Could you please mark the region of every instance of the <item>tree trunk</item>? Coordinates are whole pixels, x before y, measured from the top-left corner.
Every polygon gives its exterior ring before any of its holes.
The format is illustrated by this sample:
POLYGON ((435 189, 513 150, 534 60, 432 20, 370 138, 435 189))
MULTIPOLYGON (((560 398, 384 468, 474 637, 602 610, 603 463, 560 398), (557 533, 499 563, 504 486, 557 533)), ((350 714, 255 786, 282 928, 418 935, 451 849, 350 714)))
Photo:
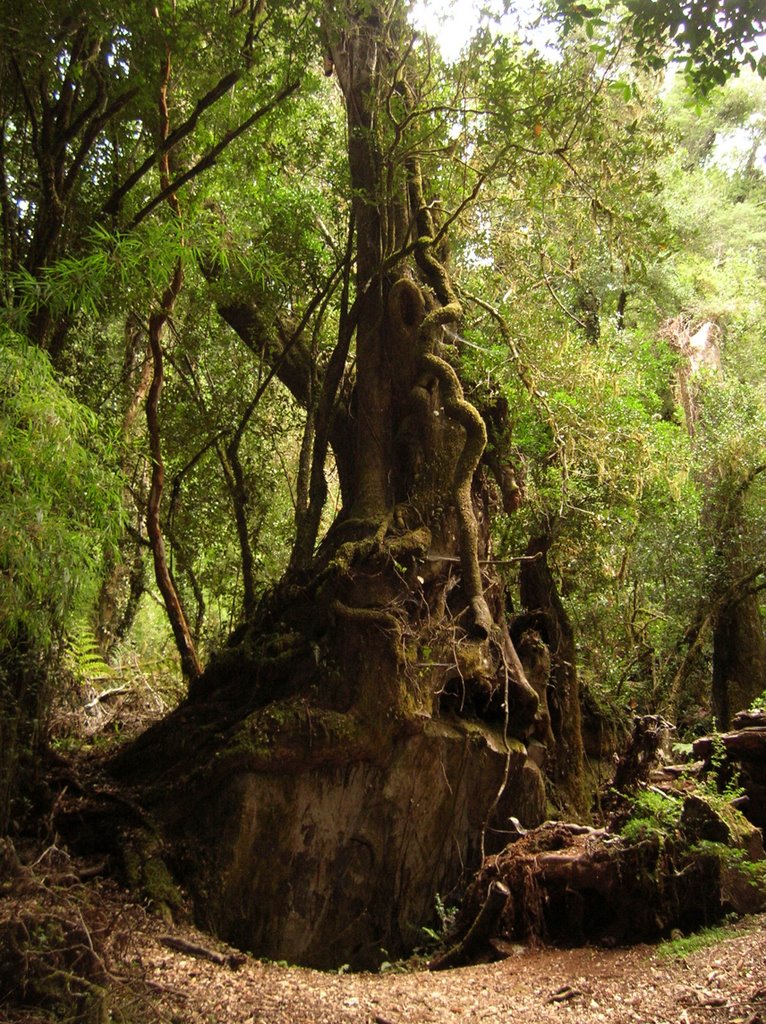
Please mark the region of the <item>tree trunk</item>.
POLYGON ((131 485, 125 488, 125 505, 135 512, 135 529, 126 531, 121 539, 117 556, 108 554, 96 609, 96 633, 103 658, 109 661, 118 642, 126 636, 132 627, 145 586, 144 548, 148 545, 140 531, 148 498, 149 476, 141 458, 140 466, 136 463, 131 444, 136 428, 139 411, 145 403, 153 375, 153 362, 149 354, 144 327, 136 316, 131 313, 126 320, 125 333, 124 376, 131 386, 122 420, 121 437, 121 471, 125 481, 133 479, 131 485))
POLYGON ((180 658, 183 676, 191 683, 201 675, 202 668, 179 596, 168 567, 160 520, 160 507, 164 484, 164 465, 162 457, 159 420, 159 400, 163 382, 163 358, 161 344, 162 329, 171 312, 182 282, 181 262, 176 267, 173 280, 164 294, 161 311, 151 314, 149 322, 149 338, 154 370, 153 377, 146 403, 146 414, 152 462, 151 484, 147 508, 146 525, 154 563, 156 581, 164 602, 180 658))
MULTIPOLYGON (((752 484, 766 469, 766 465, 757 465, 742 472, 741 467, 717 463, 710 467, 701 482, 705 493, 703 524, 713 537, 715 573, 710 591, 701 601, 694 626, 687 631, 691 646, 671 685, 670 702, 675 712, 679 703, 686 670, 707 629, 712 625, 713 655, 711 686, 711 706, 719 728, 727 728, 735 712, 746 709, 766 688, 766 636, 757 593, 752 593, 753 580, 764 570, 747 554, 743 539, 744 503, 752 484)), ((708 321, 693 333, 682 319, 678 319, 666 325, 666 335, 671 345, 686 358, 677 370, 678 388, 691 438, 711 428, 702 417, 695 375, 701 368, 723 376, 718 326, 708 321)))
POLYGON ((725 605, 716 617, 713 629, 713 658, 712 703, 717 726, 722 729, 728 728, 734 715, 750 706, 766 689, 766 642, 757 594, 748 594, 725 605))
POLYGON ((587 811, 582 785, 582 763, 583 755, 579 693, 574 634, 547 561, 547 555, 553 541, 552 534, 546 533, 529 540, 520 572, 520 598, 526 614, 514 621, 511 635, 517 638, 520 656, 531 681, 539 679, 537 687, 540 703, 536 737, 550 747, 551 775, 561 794, 567 797, 573 812, 587 811), (541 652, 541 643, 547 652, 547 665, 545 652, 541 652))
MULTIPOLYGON (((159 310, 151 314, 149 321, 149 343, 153 367, 153 376, 146 402, 146 413, 152 464, 151 483, 147 507, 146 524, 154 562, 156 581, 164 602, 180 658, 183 675, 192 685, 202 672, 202 666, 198 658, 194 642, 178 592, 168 567, 160 521, 160 506, 164 484, 164 467, 161 448, 159 416, 159 401, 164 379, 162 344, 162 332, 172 313, 183 283, 182 261, 178 258, 172 278, 162 296, 159 310)), ((163 64, 159 103, 161 139, 167 138, 169 131, 167 95, 171 72, 169 52, 163 64)), ((160 183, 163 190, 167 189, 170 178, 169 156, 166 152, 160 159, 160 183)), ((181 216, 176 195, 172 193, 166 198, 175 217, 181 216)))

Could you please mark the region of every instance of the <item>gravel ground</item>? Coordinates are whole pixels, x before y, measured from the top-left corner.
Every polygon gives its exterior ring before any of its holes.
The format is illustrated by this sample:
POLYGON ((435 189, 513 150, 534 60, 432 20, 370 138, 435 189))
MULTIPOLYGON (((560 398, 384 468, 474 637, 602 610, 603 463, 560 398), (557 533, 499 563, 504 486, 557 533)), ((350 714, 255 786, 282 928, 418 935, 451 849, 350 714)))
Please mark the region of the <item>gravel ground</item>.
POLYGON ((172 925, 144 909, 108 879, 83 881, 84 867, 53 847, 30 868, 14 868, 0 885, 0 973, 0 1024, 83 1023, 82 1013, 49 1006, 46 1014, 31 1005, 32 981, 85 973, 110 992, 108 1003, 116 1012, 98 1015, 98 1024, 281 1024, 546 1024, 550 1022, 653 1024, 766 1024, 766 915, 751 916, 716 932, 715 941, 684 956, 668 954, 668 947, 533 949, 513 945, 506 960, 439 972, 402 964, 382 974, 333 974, 263 962, 245 956, 188 925, 172 925))

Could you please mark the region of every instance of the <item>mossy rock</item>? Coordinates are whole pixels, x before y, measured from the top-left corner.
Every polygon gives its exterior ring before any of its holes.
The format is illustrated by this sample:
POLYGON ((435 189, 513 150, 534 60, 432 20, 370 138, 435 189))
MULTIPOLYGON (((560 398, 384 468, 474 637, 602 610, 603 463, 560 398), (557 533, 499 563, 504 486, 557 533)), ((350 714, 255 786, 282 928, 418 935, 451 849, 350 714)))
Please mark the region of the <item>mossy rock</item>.
POLYGON ((181 891, 174 879, 166 863, 161 842, 157 837, 147 830, 132 830, 123 835, 121 846, 122 865, 126 883, 130 889, 137 893, 167 921, 171 922, 183 905, 184 901, 181 891))

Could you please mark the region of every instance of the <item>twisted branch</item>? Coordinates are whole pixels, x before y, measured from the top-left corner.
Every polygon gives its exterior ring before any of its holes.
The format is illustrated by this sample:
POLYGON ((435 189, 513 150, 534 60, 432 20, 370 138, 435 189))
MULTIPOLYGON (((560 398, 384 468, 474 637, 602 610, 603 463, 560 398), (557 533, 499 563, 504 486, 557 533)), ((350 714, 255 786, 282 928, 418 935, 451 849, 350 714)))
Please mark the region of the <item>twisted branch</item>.
POLYGON ((410 192, 416 212, 418 237, 415 252, 417 262, 441 304, 426 314, 420 323, 418 341, 423 369, 438 380, 446 415, 461 426, 465 433, 465 442, 456 465, 453 483, 453 493, 458 519, 458 535, 463 586, 472 612, 475 632, 484 639, 490 635, 493 619, 484 596, 481 572, 478 557, 478 528, 471 496, 472 479, 487 443, 486 426, 477 409, 465 399, 463 388, 453 367, 433 351, 435 329, 459 319, 464 311, 453 288, 447 271, 434 252, 436 232, 432 214, 424 200, 422 176, 419 164, 414 158, 410 163, 410 192))

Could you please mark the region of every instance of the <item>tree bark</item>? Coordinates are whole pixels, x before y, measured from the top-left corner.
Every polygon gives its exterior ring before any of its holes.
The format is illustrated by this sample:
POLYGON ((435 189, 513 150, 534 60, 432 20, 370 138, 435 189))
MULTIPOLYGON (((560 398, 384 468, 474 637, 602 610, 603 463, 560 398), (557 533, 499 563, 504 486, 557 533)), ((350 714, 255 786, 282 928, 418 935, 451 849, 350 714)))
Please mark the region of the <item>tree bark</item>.
MULTIPOLYGON (((576 811, 585 810, 582 788, 582 773, 583 753, 579 694, 574 633, 547 561, 553 538, 549 532, 530 539, 520 569, 520 600, 532 624, 539 622, 539 632, 550 653, 550 676, 546 694, 540 693, 541 708, 549 713, 551 730, 555 741, 555 747, 551 754, 553 778, 562 791, 567 793, 576 811)), ((519 623, 512 630, 514 637, 519 635, 519 623)), ((523 659, 524 651, 519 637, 519 644, 523 659)))
POLYGON ((766 689, 766 642, 757 594, 748 593, 725 605, 716 617, 713 629, 713 655, 712 704, 717 726, 722 729, 728 728, 735 713, 749 707, 766 689))
POLYGON ((183 276, 179 260, 173 278, 162 298, 161 310, 152 314, 149 321, 149 340, 153 364, 153 377, 146 403, 146 413, 152 464, 151 483, 146 516, 146 526, 153 557, 156 581, 164 602, 180 658, 183 675, 191 683, 201 675, 202 669, 184 610, 168 566, 160 520, 160 509, 165 477, 162 455, 159 419, 159 402, 164 376, 161 336, 165 324, 171 313, 182 285, 183 276))
POLYGON ((392 463, 391 390, 382 327, 384 321, 386 282, 383 275, 385 229, 386 185, 379 119, 382 95, 385 88, 384 71, 391 68, 381 31, 382 11, 374 7, 367 15, 349 13, 343 32, 332 29, 328 32, 330 51, 344 96, 348 130, 348 155, 357 237, 357 293, 359 304, 356 335, 357 374, 356 399, 359 415, 356 435, 355 482, 352 514, 361 519, 382 518, 393 503, 390 470, 392 463))
MULTIPOLYGON (((172 278, 162 297, 159 309, 149 317, 149 342, 153 366, 153 376, 146 402, 146 413, 152 464, 152 472, 146 519, 147 531, 152 551, 156 580, 165 605, 181 661, 182 672, 191 685, 202 674, 202 666, 198 658, 194 642, 181 601, 168 567, 160 520, 160 507, 164 484, 164 465, 162 457, 159 417, 159 402, 164 376, 162 345, 162 335, 165 325, 170 317, 183 284, 182 262, 179 257, 172 278)), ((162 138, 168 133, 167 88, 170 75, 170 60, 168 55, 163 70, 163 82, 160 95, 160 117, 162 138)), ((160 163, 160 178, 162 184, 169 179, 169 160, 165 153, 160 163)), ((179 215, 178 203, 174 194, 168 200, 175 216, 179 215)))

